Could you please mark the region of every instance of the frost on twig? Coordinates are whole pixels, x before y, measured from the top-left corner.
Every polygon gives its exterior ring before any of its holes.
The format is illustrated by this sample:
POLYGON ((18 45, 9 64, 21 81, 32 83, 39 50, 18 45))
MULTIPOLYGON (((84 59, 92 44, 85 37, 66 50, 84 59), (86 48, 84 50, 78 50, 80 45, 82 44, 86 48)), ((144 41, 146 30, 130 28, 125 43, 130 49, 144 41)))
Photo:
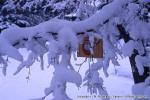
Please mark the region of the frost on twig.
POLYGON ((44 70, 44 63, 43 58, 44 52, 45 54, 47 50, 45 46, 44 47, 44 43, 42 46, 42 42, 38 42, 38 40, 32 39, 30 40, 28 40, 25 45, 25 46, 30 52, 28 56, 27 60, 23 61, 18 67, 15 73, 14 74, 14 75, 18 74, 24 67, 30 68, 28 67, 32 66, 35 61, 39 59, 37 58, 40 57, 41 66, 40 64, 41 70, 44 70))
POLYGON ((15 73, 13 74, 16 75, 25 67, 30 68, 30 65, 31 67, 37 58, 36 55, 32 52, 31 51, 26 61, 23 61, 18 67, 15 73))
POLYGON ((48 58, 48 60, 49 66, 50 64, 54 65, 59 63, 59 56, 61 52, 61 49, 58 41, 54 40, 51 40, 47 46, 48 48, 48 56, 47 54, 48 58))
MULTIPOLYGON (((107 92, 103 86, 103 80, 99 75, 98 69, 99 71, 103 66, 102 61, 101 63, 99 62, 95 63, 94 62, 86 72, 86 75, 83 81, 85 82, 84 85, 85 86, 87 86, 87 91, 91 93, 91 94, 95 94, 100 93, 98 94, 103 95, 107 96, 108 95, 107 92)), ((109 100, 109 98, 105 99, 102 100, 109 100)))
POLYGON ((26 48, 34 53, 35 58, 33 59, 38 59, 39 56, 40 60, 41 64, 40 63, 41 70, 44 70, 44 64, 43 57, 46 52, 47 52, 47 48, 45 46, 45 42, 44 44, 43 40, 39 41, 35 39, 32 39, 28 41, 25 46, 26 46, 26 48))

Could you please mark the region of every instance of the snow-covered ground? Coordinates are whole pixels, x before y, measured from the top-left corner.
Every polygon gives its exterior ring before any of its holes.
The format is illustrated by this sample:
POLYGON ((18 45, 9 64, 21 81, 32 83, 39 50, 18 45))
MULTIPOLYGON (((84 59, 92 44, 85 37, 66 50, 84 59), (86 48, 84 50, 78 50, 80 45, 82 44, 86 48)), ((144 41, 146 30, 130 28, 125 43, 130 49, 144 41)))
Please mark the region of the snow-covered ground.
MULTIPOLYGON (((20 63, 12 59, 10 59, 10 61, 7 72, 7 76, 5 78, 0 72, 0 100, 28 100, 34 98, 42 97, 44 94, 44 89, 50 85, 50 82, 54 71, 53 66, 49 66, 51 67, 47 68, 47 61, 45 61, 45 70, 43 71, 40 70, 40 64, 41 63, 37 62, 31 67, 31 72, 30 79, 28 82, 26 78, 28 75, 29 70, 27 69, 23 69, 18 75, 14 76, 13 77, 13 73, 17 70, 16 69, 18 65, 20 63)), ((132 77, 132 75, 129 62, 127 58, 123 59, 125 60, 120 60, 121 67, 114 67, 114 65, 110 64, 109 73, 110 76, 107 79, 104 75, 102 71, 100 71, 101 78, 102 76, 104 80, 104 86, 105 86, 107 91, 108 91, 109 96, 113 97, 110 99, 113 100, 132 100, 131 98, 123 97, 126 96, 132 96, 131 90, 132 86, 134 83, 132 77), (115 98, 112 96, 123 96, 120 98, 115 98)), ((72 99, 73 97, 73 100, 100 100, 100 97, 98 96, 94 97, 94 95, 91 96, 86 90, 86 87, 83 87, 79 89, 73 84, 69 83, 66 85, 68 85, 67 92, 72 99), (86 95, 89 98, 85 98, 86 95), (84 97, 80 97, 83 96, 84 96, 84 97)), ((85 72, 88 67, 88 64, 86 63, 81 67, 80 72, 83 78, 85 72)), ((84 60, 83 58, 79 58, 76 62, 73 62, 74 64, 82 62, 84 60)), ((23 50, 22 50, 21 51, 26 57, 27 51, 23 50)), ((53 95, 51 95, 47 97, 46 100, 51 100, 52 96, 53 95)), ((75 70, 76 68, 78 71, 79 66, 75 66, 75 70)))

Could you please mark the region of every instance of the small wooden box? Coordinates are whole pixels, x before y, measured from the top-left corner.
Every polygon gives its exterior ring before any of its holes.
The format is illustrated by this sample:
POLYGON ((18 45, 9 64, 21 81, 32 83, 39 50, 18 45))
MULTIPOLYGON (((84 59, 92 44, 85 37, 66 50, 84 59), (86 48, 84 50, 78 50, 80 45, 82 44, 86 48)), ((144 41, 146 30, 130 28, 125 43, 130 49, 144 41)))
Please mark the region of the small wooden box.
POLYGON ((86 57, 91 58, 89 57, 98 58, 103 58, 103 44, 102 39, 96 39, 95 37, 94 41, 93 54, 94 55, 91 54, 89 49, 90 47, 89 37, 84 37, 83 43, 79 45, 78 51, 77 52, 77 56, 80 57, 86 57))

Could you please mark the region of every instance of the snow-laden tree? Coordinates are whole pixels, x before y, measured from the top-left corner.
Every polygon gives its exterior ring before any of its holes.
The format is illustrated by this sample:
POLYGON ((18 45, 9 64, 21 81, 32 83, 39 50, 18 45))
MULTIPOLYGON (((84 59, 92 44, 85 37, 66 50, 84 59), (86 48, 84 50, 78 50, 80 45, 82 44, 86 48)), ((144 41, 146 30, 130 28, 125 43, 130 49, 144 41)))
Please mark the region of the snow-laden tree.
MULTIPOLYGON (((103 86, 103 79, 99 75, 99 71, 102 67, 107 78, 108 75, 107 70, 109 66, 109 62, 112 61, 113 64, 118 66, 118 55, 123 56, 121 57, 128 56, 130 59, 131 65, 133 69, 134 76, 139 75, 145 75, 145 82, 142 83, 143 89, 142 94, 150 98, 149 90, 150 86, 149 73, 144 74, 146 70, 149 70, 150 66, 149 59, 150 61, 149 43, 150 45, 150 25, 149 21, 150 21, 149 15, 150 1, 148 0, 93 0, 82 0, 76 5, 80 8, 75 7, 76 9, 77 21, 69 21, 61 19, 56 18, 46 21, 40 21, 41 23, 37 25, 29 27, 22 28, 14 25, 8 28, 3 30, 0 35, 0 62, 3 66, 2 71, 6 76, 8 59, 5 56, 13 58, 21 62, 17 69, 14 75, 16 75, 24 68, 30 68, 36 60, 40 59, 41 65, 41 70, 44 70, 43 59, 43 55, 47 54, 49 64, 54 66, 54 75, 51 81, 50 87, 45 89, 45 96, 37 100, 44 100, 48 95, 52 93, 54 97, 54 100, 73 100, 69 98, 65 92, 66 88, 66 83, 69 82, 75 83, 78 88, 83 83, 80 75, 74 68, 70 61, 71 57, 77 50, 79 45, 82 41, 85 36, 89 36, 91 46, 93 43, 93 39, 95 38, 104 40, 103 41, 104 57, 101 59, 96 59, 96 62, 92 62, 91 58, 88 59, 89 63, 89 68, 86 73, 84 80, 85 84, 83 85, 87 86, 88 90, 91 94, 97 92, 102 95, 108 95, 103 86), (18 50, 18 48, 25 48, 30 51, 30 53, 27 60, 24 60, 22 56, 18 50), (122 46, 120 43, 120 39, 124 39, 125 43, 124 42, 122 46)), ((51 0, 49 4, 57 4, 57 2, 64 0, 51 0)), ((26 7, 33 3, 25 4, 20 7, 27 6, 26 7)), ((135 78, 135 83, 141 82, 141 80, 136 80, 135 78)), ((78 2, 74 0, 67 0, 63 2, 74 1, 78 2)), ((24 0, 31 3, 35 1, 24 0)), ((106 100, 109 100, 109 98, 102 98, 106 100)), ((41 0, 35 3, 43 2, 41 0)), ((47 2, 50 0, 44 0, 43 1, 47 2)), ((135 91, 137 88, 132 92, 136 94, 135 91)), ((140 100, 148 100, 143 98, 140 100)), ((17 3, 17 0, 12 1, 17 3)))
POLYGON ((0 7, 0 18, 5 26, 6 28, 7 26, 8 25, 4 23, 15 24, 21 27, 24 27, 36 25, 44 21, 50 20, 52 18, 56 17, 62 19, 64 18, 66 14, 69 14, 76 11, 77 10, 76 6, 77 7, 79 3, 78 2, 80 1, 74 0, 1 0, 0 7))

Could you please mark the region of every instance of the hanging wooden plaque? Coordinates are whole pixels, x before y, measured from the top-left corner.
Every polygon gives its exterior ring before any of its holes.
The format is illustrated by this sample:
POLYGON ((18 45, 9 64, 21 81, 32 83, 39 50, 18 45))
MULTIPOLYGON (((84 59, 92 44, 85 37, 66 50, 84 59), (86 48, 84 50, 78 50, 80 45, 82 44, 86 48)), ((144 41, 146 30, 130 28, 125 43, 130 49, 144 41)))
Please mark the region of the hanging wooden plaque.
POLYGON ((77 52, 77 56, 80 57, 84 57, 91 58, 89 57, 98 58, 103 58, 103 44, 102 39, 96 39, 95 37, 94 42, 94 47, 92 48, 93 50, 93 54, 91 54, 90 49, 91 45, 90 44, 89 37, 84 37, 83 43, 79 45, 78 51, 77 52))

